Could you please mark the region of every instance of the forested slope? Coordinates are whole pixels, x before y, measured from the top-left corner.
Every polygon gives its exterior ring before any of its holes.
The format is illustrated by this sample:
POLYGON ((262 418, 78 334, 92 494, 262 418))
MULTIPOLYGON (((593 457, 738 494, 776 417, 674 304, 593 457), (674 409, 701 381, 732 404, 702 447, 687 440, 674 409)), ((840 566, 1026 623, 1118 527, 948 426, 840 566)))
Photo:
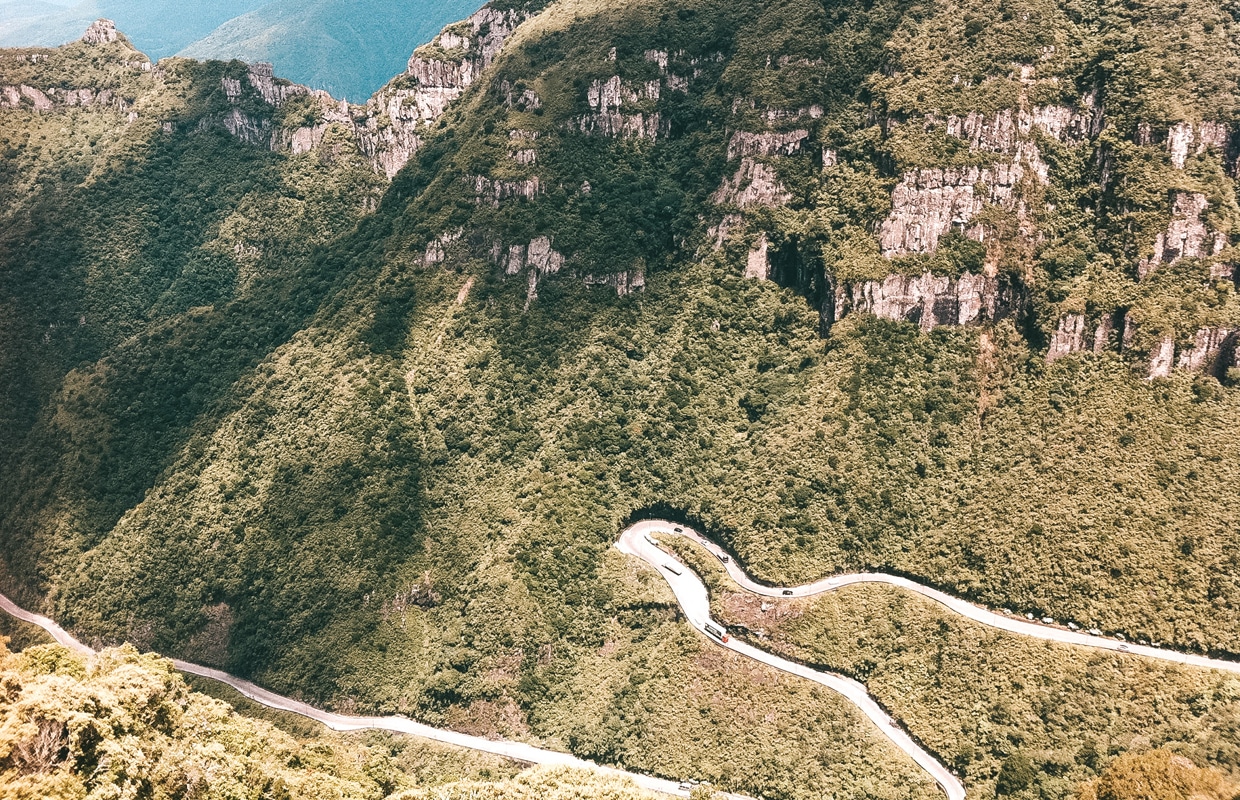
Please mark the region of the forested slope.
MULTIPOLYGON (((216 662, 288 693, 565 747, 589 758, 772 797, 928 796, 935 790, 839 700, 713 654, 675 622, 670 595, 608 548, 624 520, 650 509, 697 517, 760 577, 793 582, 848 568, 883 567, 985 602, 1184 647, 1236 653, 1237 418, 1235 280, 1236 21, 1228 7, 1202 3, 875 3, 561 0, 548 6, 500 3, 444 33, 366 107, 328 124, 321 106, 232 99, 224 79, 253 82, 238 65, 186 63, 138 74, 185 125, 92 115, 72 140, 77 109, 4 109, 6 181, 28 187, 6 206, 4 294, 5 444, 0 515, 6 585, 98 643, 124 641, 216 662), (322 135, 306 150, 272 148, 224 119, 234 109, 322 135), (409 123, 412 159, 373 203, 382 175, 364 142, 409 123)), ((1084 778, 1139 740, 1117 737, 1098 755, 1102 711, 1044 720, 1056 750, 1032 755, 1084 778)), ((1022 749, 1022 730, 1006 726, 973 758, 933 720, 907 723, 976 786, 994 786, 1003 757, 1022 749)), ((944 665, 916 648, 860 637, 858 660, 903 658, 941 683, 944 665)), ((1234 736, 1236 709, 1224 703, 1216 716, 1194 714, 1185 737, 1234 736)), ((64 58, 104 63, 77 44, 20 67, 51 82, 64 58)), ((1234 771, 1232 749, 1204 755, 1234 771)), ((935 685, 960 710, 968 693, 935 685)))
POLYGON ((559 797, 635 800, 655 797, 622 780, 558 769, 534 769, 519 773, 501 760, 400 738, 372 735, 333 735, 316 729, 297 739, 272 724, 240 716, 224 703, 190 689, 166 660, 124 646, 85 657, 55 645, 40 645, 12 654, 0 640, 0 798, 54 800, 132 796, 153 798, 223 798, 376 800, 380 798, 461 797, 559 797))

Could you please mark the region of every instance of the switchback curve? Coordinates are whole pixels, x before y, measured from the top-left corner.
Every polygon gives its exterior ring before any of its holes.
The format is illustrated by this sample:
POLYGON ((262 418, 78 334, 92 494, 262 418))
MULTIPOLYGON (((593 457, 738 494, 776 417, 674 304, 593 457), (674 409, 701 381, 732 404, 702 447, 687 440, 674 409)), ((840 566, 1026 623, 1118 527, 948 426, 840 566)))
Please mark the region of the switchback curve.
POLYGON ((722 631, 725 626, 711 619, 707 589, 695 573, 670 554, 659 548, 651 537, 654 533, 681 536, 694 542, 721 560, 730 577, 742 588, 754 594, 771 598, 807 597, 862 583, 880 583, 898 587, 939 603, 955 613, 975 622, 1022 636, 1152 658, 1195 667, 1240 673, 1240 663, 1119 640, 998 613, 900 576, 881 573, 841 574, 797 587, 773 587, 757 583, 719 546, 688 526, 664 520, 640 520, 624 530, 616 544, 618 550, 646 561, 669 583, 691 626, 719 645, 770 666, 832 688, 854 703, 885 735, 928 773, 951 800, 965 800, 964 786, 953 773, 907 734, 871 697, 863 684, 833 673, 818 671, 773 655, 733 638, 725 641, 707 631, 707 623, 722 631))

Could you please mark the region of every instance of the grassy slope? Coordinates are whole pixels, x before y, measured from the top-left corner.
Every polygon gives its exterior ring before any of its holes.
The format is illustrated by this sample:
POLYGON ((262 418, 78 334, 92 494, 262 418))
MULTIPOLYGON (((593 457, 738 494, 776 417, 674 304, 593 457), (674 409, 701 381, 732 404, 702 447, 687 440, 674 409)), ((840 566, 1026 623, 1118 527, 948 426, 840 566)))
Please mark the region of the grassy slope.
MULTIPOLYGON (((866 564, 902 570, 970 596, 1164 640, 1234 650, 1236 587, 1228 577, 1235 533, 1235 391, 1186 377, 1142 383, 1116 358, 1077 357, 1047 367, 1015 328, 992 331, 984 359, 976 330, 919 334, 910 326, 854 318, 819 341, 816 314, 796 291, 739 280, 741 252, 692 259, 704 201, 725 173, 727 126, 758 124, 733 98, 784 109, 819 101, 828 113, 814 135, 839 149, 847 169, 824 183, 805 155, 781 167, 797 199, 790 210, 758 219, 794 246, 828 261, 834 246, 884 212, 884 189, 932 145, 882 140, 867 111, 1001 107, 1016 90, 1005 65, 1065 36, 1089 45, 1046 67, 1074 88, 1101 68, 1133 105, 1108 107, 1120 132, 1159 107, 1167 118, 1232 108, 1233 71, 1224 55, 1154 79, 1142 72, 1177 64, 1158 5, 1090 10, 1031 4, 1013 6, 990 28, 966 25, 982 7, 700 3, 606 7, 564 1, 532 23, 495 73, 539 91, 543 113, 504 110, 485 83, 468 97, 359 229, 320 251, 275 249, 255 290, 122 343, 39 396, 6 523, 8 565, 33 593, 52 589, 56 613, 88 635, 201 654, 288 692, 566 746, 583 755, 678 777, 691 770, 735 789, 777 796, 933 793, 908 764, 892 759, 838 699, 762 675, 771 718, 754 719, 748 674, 686 636, 662 595, 607 548, 631 513, 663 502, 703 518, 760 576, 796 580, 866 564), (644 51, 657 46, 707 59, 696 91, 664 101, 675 135, 654 145, 590 139, 563 131, 593 77, 652 78, 644 51), (519 242, 553 233, 571 272, 648 268, 646 293, 620 300, 564 276, 547 281, 527 314, 524 285, 502 280, 484 259, 492 241, 519 242), (495 209, 474 207, 462 176, 524 174, 507 157, 509 128, 536 129, 545 198, 495 209), (461 225, 468 235, 443 268, 423 269, 420 254, 430 237, 461 225), (945 87, 963 62, 1000 75, 971 93, 945 87), (1116 61, 1105 48, 1135 48, 1106 38, 1120 14, 1146 49, 1116 61), (788 69, 766 69, 772 50, 795 56, 788 69), (945 37, 961 46, 945 59, 929 46, 945 37)), ((1040 326, 1085 291, 1119 285, 1139 304, 1181 294, 1161 325, 1184 326, 1233 313, 1228 292, 1213 306, 1193 288, 1206 264, 1189 264, 1164 285, 1135 286, 1124 267, 1160 221, 1167 171, 1096 194, 1092 160, 1069 150, 1053 154, 1058 212, 1037 212, 1056 254, 1003 267, 1032 274, 1040 326)), ((1183 12, 1195 48, 1226 50, 1231 25, 1204 3, 1183 12)), ((1126 149, 1116 133, 1116 171, 1159 161, 1158 148, 1126 149)), ((1003 747, 980 743, 976 781, 990 781, 1003 747)), ((321 186, 314 164, 270 158, 280 180, 299 162, 321 186)), ((283 204, 258 205, 250 219, 283 220, 283 204)), ((880 662, 889 651, 865 641, 856 656, 880 662)))

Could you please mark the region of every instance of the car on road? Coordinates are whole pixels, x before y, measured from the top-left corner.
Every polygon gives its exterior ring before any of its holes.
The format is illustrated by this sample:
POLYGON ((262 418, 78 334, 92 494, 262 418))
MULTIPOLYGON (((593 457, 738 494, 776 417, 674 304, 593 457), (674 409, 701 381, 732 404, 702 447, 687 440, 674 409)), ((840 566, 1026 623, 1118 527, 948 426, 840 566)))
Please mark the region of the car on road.
POLYGON ((674 527, 673 529, 675 533, 683 533, 683 528, 681 527, 674 527))
POLYGON ((794 592, 790 589, 785 589, 780 593, 784 596, 792 596, 794 592))
POLYGON ((1128 652, 1130 647, 1126 644, 1121 644, 1116 648, 1122 652, 1128 652))
POLYGON ((718 627, 709 622, 704 625, 704 628, 707 633, 720 641, 725 643, 729 641, 729 636, 725 629, 718 627))
POLYGON ((723 563, 725 564, 729 563, 730 559, 728 555, 721 553, 716 553, 716 557, 723 563))

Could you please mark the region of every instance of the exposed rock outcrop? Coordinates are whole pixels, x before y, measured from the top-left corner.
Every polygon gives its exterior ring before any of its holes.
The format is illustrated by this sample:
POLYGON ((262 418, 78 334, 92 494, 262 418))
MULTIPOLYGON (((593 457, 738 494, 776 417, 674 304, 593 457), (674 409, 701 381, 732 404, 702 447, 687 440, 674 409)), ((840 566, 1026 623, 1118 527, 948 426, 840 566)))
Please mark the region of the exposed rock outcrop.
POLYGON ((599 275, 589 274, 584 277, 584 283, 588 286, 608 286, 614 288, 618 297, 624 297, 630 294, 643 290, 645 286, 645 271, 640 268, 605 275, 599 275))
POLYGON ((506 275, 517 275, 523 270, 528 270, 528 285, 525 307, 526 311, 538 297, 537 288, 539 281, 547 275, 558 273, 564 264, 563 255, 553 249, 551 238, 544 236, 533 238, 527 245, 516 244, 509 246, 506 253, 498 243, 492 252, 493 260, 504 269, 506 275))
POLYGON ((131 108, 129 103, 109 89, 48 87, 45 91, 25 84, 18 86, 0 86, 0 108, 19 108, 24 106, 42 112, 65 108, 108 108, 121 112, 130 112, 131 108))
POLYGON ((118 32, 113 21, 101 18, 90 25, 81 38, 82 42, 88 45, 97 45, 108 44, 118 40, 118 32))
POLYGON ((1218 254, 1227 245, 1227 238, 1223 233, 1210 230, 1201 217, 1208 207, 1208 201, 1204 194, 1193 192, 1174 191, 1171 198, 1172 218, 1166 230, 1158 234, 1154 243, 1152 256, 1141 260, 1138 265, 1138 277, 1144 279, 1161 264, 1171 264, 1183 258, 1194 258, 1207 257, 1218 254))
POLYGON ((1175 347, 1174 339, 1168 336, 1161 339, 1155 344, 1150 353, 1149 378, 1160 378, 1169 376, 1174 365, 1175 347))
POLYGON ((1046 360, 1051 363, 1071 353, 1087 351, 1098 353, 1111 349, 1120 352, 1129 347, 1135 331, 1135 327, 1124 310, 1120 309, 1101 317, 1091 332, 1091 324, 1084 314, 1075 313, 1064 314, 1058 321, 1056 329, 1050 337, 1046 360), (1119 342, 1112 343, 1112 337, 1116 330, 1120 331, 1119 342))
MULTIPOLYGON (((245 114, 238 109, 233 109, 220 119, 220 124, 233 136, 249 144, 264 147, 272 147, 272 133, 273 127, 270 120, 262 118, 256 118, 245 114)), ((212 126, 212 120, 203 120, 198 127, 204 130, 212 126)))
MULTIPOLYGON (((978 151, 1012 154, 1036 132, 1059 141, 1080 141, 1096 133, 1094 104, 1090 95, 1082 99, 1081 109, 1055 105, 1016 109, 1004 109, 990 116, 975 112, 963 116, 949 115, 944 122, 946 134, 967 141, 972 149, 978 151)), ((932 124, 939 122, 932 117, 928 121, 932 124)))
POLYGON ((729 160, 738 157, 773 156, 790 156, 798 153, 809 136, 809 130, 799 129, 787 132, 754 132, 736 131, 729 140, 727 155, 729 160))
POLYGON ((331 100, 330 96, 325 92, 315 92, 307 87, 292 83, 286 80, 278 79, 274 76, 273 65, 264 61, 248 65, 247 74, 247 82, 267 104, 278 107, 294 96, 312 94, 331 100))
POLYGON ((1071 353, 1078 352, 1085 349, 1086 334, 1085 336, 1086 322, 1083 314, 1067 314, 1060 319, 1056 330, 1051 336, 1046 358, 1047 362, 1053 362, 1071 353))
POLYGON ((517 163, 524 166, 530 166, 537 163, 537 151, 532 148, 524 148, 515 150, 509 152, 509 156, 517 163))
POLYGON ((1206 327, 1198 330, 1195 335, 1193 345, 1180 351, 1176 363, 1177 368, 1200 373, 1212 374, 1221 378, 1228 368, 1240 365, 1237 359, 1237 344, 1240 339, 1240 332, 1233 328, 1223 327, 1206 327))
POLYGON ((771 270, 768 251, 769 245, 765 232, 761 232, 749 252, 743 277, 765 281, 769 279, 771 270))
POLYGON ((747 208, 765 206, 771 207, 785 204, 792 198, 779 179, 775 167, 768 163, 755 160, 751 158, 743 158, 737 172, 728 178, 712 196, 711 201, 718 205, 732 205, 743 209, 747 208))
POLYGON ((528 179, 515 181, 497 180, 482 176, 475 176, 466 179, 471 185, 475 194, 475 203, 489 205, 496 208, 504 201, 517 198, 532 200, 543 191, 543 186, 537 176, 528 179))
MULTIPOLYGON (((1055 105, 1003 110, 991 115, 976 113, 949 116, 944 120, 929 116, 924 122, 928 129, 941 126, 946 135, 966 141, 972 151, 1000 154, 1009 158, 989 167, 925 168, 907 172, 893 192, 891 213, 879 229, 880 247, 885 256, 934 252, 941 237, 954 228, 974 239, 981 240, 985 230, 970 222, 988 203, 1024 213, 1022 182, 1045 185, 1049 178, 1049 167, 1042 158, 1035 141, 1037 134, 1065 142, 1077 142, 1100 132, 1102 124, 1101 110, 1092 94, 1084 96, 1078 108, 1055 105)), ((824 151, 824 168, 833 165, 835 155, 824 151)), ((892 120, 888 126, 908 124, 892 120)))
POLYGON ((987 203, 1015 209, 1020 201, 1017 188, 1026 175, 1026 167, 1019 161, 987 168, 973 167, 942 169, 935 168, 914 170, 908 173, 893 192, 892 210, 881 226, 879 233, 880 248, 884 255, 891 257, 908 253, 931 253, 936 249, 940 238, 954 228, 980 241, 984 233, 981 227, 970 223, 987 203))
POLYGON ((409 60, 407 71, 369 100, 356 127, 358 144, 377 169, 392 178, 422 145, 421 129, 436 122, 493 61, 509 37, 529 15, 524 9, 500 10, 487 6, 464 22, 448 27, 427 46, 416 51, 409 60))
POLYGON ((460 240, 463 234, 462 228, 454 231, 442 233, 428 244, 424 254, 423 262, 425 266, 431 266, 442 263, 446 260, 448 248, 460 240))
POLYGON ((661 97, 661 81, 655 80, 632 86, 626 84, 616 75, 604 81, 595 79, 588 88, 586 97, 590 112, 575 119, 574 126, 583 133, 618 138, 656 139, 667 132, 665 124, 658 110, 647 110, 661 97))
POLYGON ((741 158, 736 173, 725 179, 710 200, 717 205, 730 205, 742 208, 779 206, 788 202, 792 197, 779 180, 777 171, 770 161, 799 153, 810 134, 805 128, 786 132, 765 131, 761 132, 736 131, 730 138, 727 153, 729 159, 741 158))
POLYGON ((1236 351, 1240 340, 1240 329, 1229 327, 1207 327, 1198 329, 1190 346, 1178 347, 1175 338, 1169 334, 1160 336, 1148 350, 1134 350, 1138 327, 1129 314, 1120 309, 1103 316, 1098 322, 1091 335, 1089 323, 1084 314, 1070 313, 1059 318, 1056 331, 1051 334, 1046 360, 1053 362, 1071 353, 1091 350, 1096 353, 1111 351, 1137 355, 1145 364, 1147 377, 1152 378, 1169 377, 1175 369, 1216 376, 1221 379, 1229 368, 1240 366, 1240 354, 1236 351), (1113 335, 1118 328, 1121 334, 1113 341, 1113 335))
POLYGON ((1227 153, 1230 137, 1230 133, 1227 127, 1221 123, 1205 121, 1195 125, 1185 122, 1175 123, 1168 131, 1166 144, 1173 165, 1178 169, 1183 169, 1190 154, 1197 155, 1211 148, 1223 154, 1227 153))
POLYGON ((838 285, 834 291, 833 316, 835 322, 852 312, 869 313, 884 319, 915 322, 924 332, 940 325, 966 325, 997 321, 1024 314, 1027 302, 1024 290, 1007 279, 966 273, 956 278, 926 273, 918 276, 890 275, 881 280, 838 285))

